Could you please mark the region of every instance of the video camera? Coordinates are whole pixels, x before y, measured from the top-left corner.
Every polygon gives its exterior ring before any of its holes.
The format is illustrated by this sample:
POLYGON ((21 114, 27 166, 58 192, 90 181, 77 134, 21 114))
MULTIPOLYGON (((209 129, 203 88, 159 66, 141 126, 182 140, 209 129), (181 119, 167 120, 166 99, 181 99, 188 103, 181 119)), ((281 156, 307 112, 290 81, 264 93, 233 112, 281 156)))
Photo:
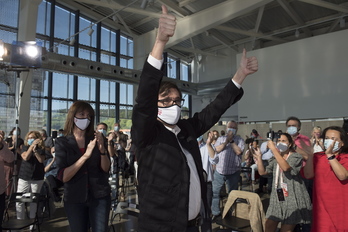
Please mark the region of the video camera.
POLYGON ((274 139, 278 140, 276 139, 280 138, 280 136, 281 132, 277 131, 279 132, 274 132, 274 131, 270 129, 270 130, 267 134, 267 139, 269 139, 273 141, 274 139))

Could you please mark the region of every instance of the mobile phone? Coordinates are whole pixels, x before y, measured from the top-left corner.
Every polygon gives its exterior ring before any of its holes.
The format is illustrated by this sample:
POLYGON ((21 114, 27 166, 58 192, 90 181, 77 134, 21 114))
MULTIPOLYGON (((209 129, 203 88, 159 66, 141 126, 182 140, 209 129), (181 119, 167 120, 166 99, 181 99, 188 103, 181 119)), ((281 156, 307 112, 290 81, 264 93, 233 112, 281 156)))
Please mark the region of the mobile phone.
POLYGON ((284 192, 283 194, 283 189, 281 188, 277 188, 276 190, 279 202, 280 201, 285 201, 284 192))

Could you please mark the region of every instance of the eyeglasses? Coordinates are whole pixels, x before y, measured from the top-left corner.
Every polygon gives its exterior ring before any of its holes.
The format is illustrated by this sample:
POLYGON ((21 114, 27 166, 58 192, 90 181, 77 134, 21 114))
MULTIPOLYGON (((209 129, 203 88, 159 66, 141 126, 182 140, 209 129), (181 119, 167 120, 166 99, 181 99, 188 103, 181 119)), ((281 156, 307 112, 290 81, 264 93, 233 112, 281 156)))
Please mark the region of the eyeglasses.
POLYGON ((162 103, 164 107, 171 106, 175 104, 179 106, 180 108, 184 103, 185 99, 178 99, 174 100, 170 98, 167 98, 163 99, 157 101, 161 103, 162 103))

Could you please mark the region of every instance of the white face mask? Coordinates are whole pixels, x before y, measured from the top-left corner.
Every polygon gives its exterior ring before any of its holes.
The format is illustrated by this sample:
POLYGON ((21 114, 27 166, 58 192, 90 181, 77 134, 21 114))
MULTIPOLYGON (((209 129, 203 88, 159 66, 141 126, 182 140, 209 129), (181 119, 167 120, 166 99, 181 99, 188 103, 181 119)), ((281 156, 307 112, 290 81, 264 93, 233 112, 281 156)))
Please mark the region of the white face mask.
MULTIPOLYGON (((328 149, 328 147, 335 141, 331 139, 325 139, 324 144, 324 148, 327 149, 328 149)), ((335 143, 332 151, 335 152, 339 150, 340 149, 339 144, 339 143, 337 140, 335 143)))
POLYGON ((287 128, 287 133, 291 135, 291 136, 295 135, 298 131, 297 127, 293 126, 291 126, 287 128))
POLYGON ((169 107, 158 107, 158 113, 157 117, 167 124, 172 125, 176 125, 176 124, 180 118, 181 114, 181 109, 180 107, 176 105, 173 105, 169 107))
POLYGON ((91 121, 87 118, 78 118, 74 117, 74 122, 77 127, 83 131, 89 126, 90 122, 91 121))
POLYGON ((285 143, 279 142, 278 144, 277 142, 277 147, 280 152, 286 152, 284 151, 288 150, 288 145, 285 143))
POLYGON ((102 129, 99 129, 101 130, 97 130, 105 136, 106 136, 106 130, 102 129))

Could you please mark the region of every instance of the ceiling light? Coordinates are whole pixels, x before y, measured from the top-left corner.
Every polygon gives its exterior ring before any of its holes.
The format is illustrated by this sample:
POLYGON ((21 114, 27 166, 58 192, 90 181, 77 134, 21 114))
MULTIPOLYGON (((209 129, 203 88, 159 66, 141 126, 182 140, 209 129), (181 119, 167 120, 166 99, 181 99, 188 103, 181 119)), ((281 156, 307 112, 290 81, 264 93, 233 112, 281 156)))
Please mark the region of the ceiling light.
POLYGON ((148 0, 143 0, 140 7, 143 9, 145 9, 147 5, 148 0))
POLYGON ((340 23, 340 28, 344 28, 345 26, 345 19, 343 18, 341 18, 340 23))
POLYGON ((297 39, 300 35, 300 33, 298 29, 297 28, 295 32, 295 36, 297 39))

